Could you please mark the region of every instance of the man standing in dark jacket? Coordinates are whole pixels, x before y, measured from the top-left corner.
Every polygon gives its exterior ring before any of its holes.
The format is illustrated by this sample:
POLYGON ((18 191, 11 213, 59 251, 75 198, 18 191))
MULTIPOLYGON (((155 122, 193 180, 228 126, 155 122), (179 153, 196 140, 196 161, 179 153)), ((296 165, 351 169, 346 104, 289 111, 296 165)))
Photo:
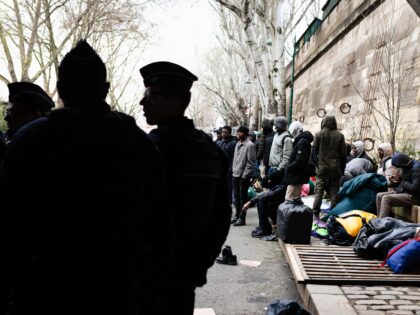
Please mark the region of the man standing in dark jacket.
POLYGON ((161 218, 166 215, 159 205, 161 197, 154 188, 164 182, 160 166, 160 159, 156 149, 145 133, 139 129, 132 117, 121 113, 113 112, 105 100, 109 87, 104 63, 87 42, 82 41, 63 58, 59 66, 57 88, 64 107, 21 128, 15 135, 5 156, 0 175, 0 190, 4 195, 1 215, 0 242, 2 257, 1 303, 11 297, 12 313, 17 315, 52 314, 115 314, 134 315, 140 308, 141 314, 154 314, 159 307, 160 296, 154 294, 162 290, 159 277, 170 253, 170 243, 166 234, 172 231, 161 218), (164 224, 165 233, 155 233, 153 224, 164 224))
MULTIPOLYGON (((291 201, 295 199, 299 199, 301 196, 301 189, 303 184, 307 184, 311 175, 311 170, 308 163, 310 158, 311 150, 311 144, 314 138, 312 134, 308 131, 304 131, 301 129, 297 136, 294 139, 293 146, 293 150, 289 160, 289 164, 286 169, 285 178, 285 182, 288 186, 287 187, 285 199, 291 201)), ((292 128, 293 122, 291 126, 292 128)))
POLYGON ((236 143, 236 138, 232 136, 231 137, 232 128, 229 126, 225 126, 221 128, 222 140, 218 143, 219 147, 223 150, 228 157, 229 159, 229 166, 227 178, 227 183, 229 195, 229 202, 231 206, 232 204, 232 198, 233 194, 232 187, 232 166, 234 155, 236 143))
POLYGON ((260 153, 259 156, 257 154, 257 158, 260 157, 262 159, 264 168, 264 176, 267 176, 270 169, 270 166, 269 162, 271 147, 273 142, 274 134, 272 127, 273 126, 267 125, 263 127, 263 129, 262 144, 259 149, 260 153))
POLYGON ((340 185, 340 179, 344 172, 346 161, 346 151, 345 140, 343 134, 337 130, 337 124, 334 116, 326 116, 321 123, 321 131, 316 134, 313 145, 317 161, 317 176, 315 192, 315 197, 313 205, 314 218, 319 218, 321 204, 323 193, 327 190, 330 196, 331 203, 331 207, 335 206, 337 202, 337 195, 340 185))
POLYGON ((391 208, 394 206, 408 206, 420 204, 420 162, 409 157, 402 153, 395 153, 392 159, 392 166, 402 169, 402 177, 395 176, 391 176, 390 180, 394 185, 398 185, 395 192, 386 192, 377 194, 377 205, 379 205, 378 213, 378 217, 381 218, 389 216, 391 212, 391 208))
MULTIPOLYGON (((229 231, 231 211, 229 204, 226 177, 229 166, 228 158, 216 144, 202 131, 195 129, 193 122, 183 115, 191 99, 190 89, 197 77, 185 68, 169 62, 155 62, 140 68, 146 89, 141 103, 148 125, 158 125, 157 129, 151 131, 150 136, 162 153, 164 160, 163 167, 166 173, 169 190, 167 207, 173 212, 175 231, 175 242, 174 257, 170 270, 166 277, 163 301, 167 313, 190 315, 194 310, 195 287, 205 285, 207 269, 214 264, 229 231), (172 204, 178 202, 182 196, 182 209, 172 204)), ((150 222, 156 226, 160 222, 150 222)), ((156 232, 165 235, 166 231, 156 232)), ((162 217, 160 221, 170 219, 162 217)))

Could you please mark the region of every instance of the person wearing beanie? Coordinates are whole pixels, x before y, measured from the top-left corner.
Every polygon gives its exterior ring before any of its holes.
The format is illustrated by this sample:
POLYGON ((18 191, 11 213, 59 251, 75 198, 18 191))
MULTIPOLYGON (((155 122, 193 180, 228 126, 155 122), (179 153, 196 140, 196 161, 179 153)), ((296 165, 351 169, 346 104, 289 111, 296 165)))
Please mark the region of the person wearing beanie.
POLYGON ((233 189, 235 201, 235 207, 236 209, 234 217, 230 222, 235 226, 241 226, 246 225, 246 211, 242 211, 243 206, 248 200, 248 189, 255 169, 256 157, 255 145, 248 139, 249 129, 244 126, 240 126, 237 131, 237 137, 238 141, 235 148, 234 158, 232 167, 233 173, 233 189))
POLYGON ((311 175, 311 170, 309 163, 311 152, 311 144, 313 140, 313 136, 311 132, 307 131, 304 131, 303 125, 299 122, 295 121, 289 126, 289 132, 294 136, 293 146, 293 150, 289 160, 289 164, 286 169, 285 176, 285 182, 288 186, 287 187, 285 199, 291 201, 301 198, 301 191, 303 184, 308 183, 311 175))
POLYGON ((378 218, 383 218, 390 215, 392 207, 395 207, 417 205, 420 203, 420 162, 402 153, 398 152, 392 156, 392 166, 402 169, 402 176, 394 175, 389 178, 390 182, 396 186, 395 191, 390 191, 377 194, 376 202, 377 206, 378 218))
POLYGON ((148 124, 158 126, 148 134, 160 151, 164 159, 161 168, 165 169, 169 189, 166 197, 168 210, 172 211, 170 217, 162 215, 160 221, 149 222, 157 228, 154 234, 163 234, 169 242, 175 241, 173 257, 170 261, 169 272, 164 274, 164 291, 162 297, 165 313, 192 315, 194 311, 195 288, 206 284, 207 269, 213 265, 226 239, 229 230, 232 210, 229 201, 226 175, 228 174, 229 162, 228 158, 224 153, 205 133, 195 128, 194 123, 184 115, 191 98, 190 88, 198 78, 188 70, 181 66, 170 62, 160 61, 146 65, 140 69, 145 88, 144 97, 140 100, 148 124), (169 236, 160 226, 160 222, 173 219, 176 237, 169 236), (182 211, 177 211, 179 207, 172 205, 182 198, 182 211))
MULTIPOLYGON (((86 41, 81 41, 63 57, 59 67, 57 89, 64 106, 20 128, 15 134, 3 162, 0 174, 0 188, 5 197, 2 206, 1 228, 2 268, 1 294, 2 308, 7 308, 6 302, 10 299, 10 314, 135 314, 140 309, 142 314, 151 314, 159 305, 160 297, 150 293, 161 290, 159 276, 171 250, 171 227, 161 218, 167 216, 161 205, 161 196, 155 187, 163 188, 164 179, 161 169, 161 159, 154 145, 136 123, 133 117, 113 111, 105 101, 109 86, 106 80, 106 68, 100 57, 86 41), (157 223, 166 233, 157 233, 153 225, 157 223)), ((37 88, 36 97, 50 108, 53 103, 37 88)), ((33 90, 29 100, 33 100, 33 90)))
POLYGON ((288 125, 287 118, 283 116, 279 116, 274 119, 274 127, 275 133, 270 151, 269 161, 270 167, 269 174, 276 171, 280 171, 283 176, 285 171, 285 170, 288 165, 288 162, 293 149, 293 139, 288 130, 288 125))

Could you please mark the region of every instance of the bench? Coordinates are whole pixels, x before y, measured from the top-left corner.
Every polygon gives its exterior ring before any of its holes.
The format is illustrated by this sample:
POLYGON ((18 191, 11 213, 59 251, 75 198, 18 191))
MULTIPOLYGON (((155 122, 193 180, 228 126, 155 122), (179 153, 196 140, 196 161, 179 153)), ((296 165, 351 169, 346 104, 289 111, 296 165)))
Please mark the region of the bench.
POLYGON ((414 206, 400 207, 392 207, 392 211, 394 214, 395 218, 415 223, 420 223, 420 206, 418 205, 412 205, 414 206))

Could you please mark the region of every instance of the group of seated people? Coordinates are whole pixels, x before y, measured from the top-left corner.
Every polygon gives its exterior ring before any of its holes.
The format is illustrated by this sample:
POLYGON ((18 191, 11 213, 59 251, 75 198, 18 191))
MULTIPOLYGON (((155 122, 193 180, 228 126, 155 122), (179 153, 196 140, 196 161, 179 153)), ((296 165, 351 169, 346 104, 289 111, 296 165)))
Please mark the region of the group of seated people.
MULTIPOLYGON (((366 153, 363 141, 357 141, 351 144, 346 144, 348 156, 344 173, 340 181, 340 190, 338 194, 338 203, 331 209, 325 209, 338 214, 356 209, 374 213, 379 218, 392 216, 392 207, 420 205, 420 162, 400 152, 394 152, 391 143, 382 143, 378 145, 378 164, 366 153)), ((265 240, 274 240, 271 223, 276 224, 277 207, 285 201, 285 192, 287 188, 280 173, 274 173, 265 177, 262 181, 267 189, 262 193, 253 198, 244 205, 244 210, 256 205, 258 211, 259 225, 250 235, 265 240)), ((323 219, 328 220, 328 214, 323 219)))

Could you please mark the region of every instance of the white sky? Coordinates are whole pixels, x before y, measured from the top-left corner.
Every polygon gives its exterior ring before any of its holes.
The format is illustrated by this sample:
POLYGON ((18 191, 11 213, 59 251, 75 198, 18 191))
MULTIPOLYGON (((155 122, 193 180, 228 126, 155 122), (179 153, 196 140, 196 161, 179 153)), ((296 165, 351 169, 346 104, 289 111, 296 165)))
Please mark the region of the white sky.
MULTIPOLYGON (((197 74, 202 59, 204 54, 216 41, 213 31, 217 26, 217 19, 214 11, 209 4, 209 0, 171 0, 170 3, 160 6, 151 4, 145 13, 145 18, 155 25, 153 32, 152 42, 145 50, 144 54, 138 58, 137 64, 132 66, 136 69, 133 76, 134 79, 138 78, 140 86, 142 82, 138 69, 146 64, 157 61, 170 61, 181 65, 196 74, 197 74)), ((0 83, 0 99, 7 99, 8 95, 6 84, 0 83)))
POLYGON ((146 51, 138 65, 140 67, 154 61, 170 61, 181 65, 187 68, 191 71, 197 73, 203 55, 216 42, 214 31, 217 27, 217 19, 214 11, 209 4, 209 0, 178 0, 164 6, 158 7, 155 6, 145 13, 146 19, 156 24, 155 29, 157 32, 153 38, 153 43, 146 51))

